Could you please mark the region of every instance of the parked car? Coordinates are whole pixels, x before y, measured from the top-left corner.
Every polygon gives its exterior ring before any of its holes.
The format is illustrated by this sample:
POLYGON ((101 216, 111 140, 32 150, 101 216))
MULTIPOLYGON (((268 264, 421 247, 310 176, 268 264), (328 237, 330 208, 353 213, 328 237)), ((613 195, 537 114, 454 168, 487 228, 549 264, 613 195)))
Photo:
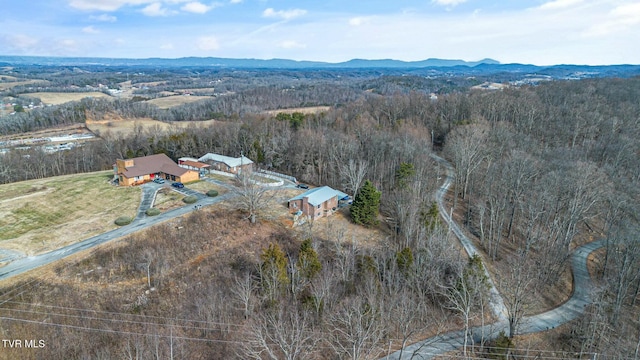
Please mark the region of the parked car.
POLYGON ((155 178, 153 181, 154 183, 163 184, 165 183, 165 180, 161 178, 155 178))
POLYGON ((298 188, 305 189, 309 189, 309 186, 306 184, 299 183, 296 187, 298 188))
POLYGON ((184 188, 184 184, 180 182, 175 182, 170 185, 176 188, 184 188))

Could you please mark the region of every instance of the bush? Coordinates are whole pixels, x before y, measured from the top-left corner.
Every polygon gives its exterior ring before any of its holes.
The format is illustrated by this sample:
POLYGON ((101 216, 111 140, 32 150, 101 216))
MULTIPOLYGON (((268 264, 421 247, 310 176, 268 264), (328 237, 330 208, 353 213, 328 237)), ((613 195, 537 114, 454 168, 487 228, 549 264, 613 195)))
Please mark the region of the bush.
POLYGON ((189 195, 189 196, 184 197, 182 201, 187 204, 191 204, 196 202, 198 200, 196 196, 189 195))
POLYGON ((210 190, 205 194, 210 197, 215 197, 219 195, 217 194, 219 194, 217 190, 210 190))
POLYGON ((115 224, 119 226, 124 226, 130 224, 133 220, 133 218, 125 216, 121 216, 115 220, 115 224))
POLYGON ((155 208, 150 208, 144 213, 148 216, 155 216, 160 214, 162 212, 159 209, 155 208))

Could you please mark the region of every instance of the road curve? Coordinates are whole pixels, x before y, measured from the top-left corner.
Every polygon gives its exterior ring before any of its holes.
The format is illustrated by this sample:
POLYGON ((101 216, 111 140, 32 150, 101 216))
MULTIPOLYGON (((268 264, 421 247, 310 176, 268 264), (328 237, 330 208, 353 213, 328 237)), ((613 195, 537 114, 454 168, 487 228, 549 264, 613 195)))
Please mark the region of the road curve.
MULTIPOLYGON (((584 245, 574 250, 571 254, 571 268, 573 276, 573 291, 571 297, 565 302, 552 310, 535 315, 524 317, 518 329, 518 334, 527 334, 549 330, 575 319, 584 313, 585 307, 592 302, 591 295, 593 284, 587 266, 587 261, 589 254, 603 247, 605 241, 601 239, 584 245)), ((408 346, 403 350, 397 351, 382 359, 429 359, 461 348, 464 344, 464 330, 459 330, 438 335, 408 346)), ((443 218, 459 238, 469 255, 477 253, 474 246, 450 217, 443 203, 443 198, 453 180, 452 167, 447 161, 432 154, 434 159, 447 168, 447 177, 436 195, 436 200, 443 218)), ((482 338, 487 339, 494 339, 502 332, 508 333, 508 322, 506 318, 497 317, 501 319, 495 323, 471 329, 473 340, 478 341, 482 338)), ((494 310, 499 309, 498 304, 494 310)), ((496 300, 492 296, 492 301, 496 300)))
MULTIPOLYGON (((454 180, 453 169, 452 165, 444 159, 431 153, 432 158, 445 167, 446 171, 445 180, 436 193, 436 200, 440 214, 446 223, 459 240, 470 258, 474 255, 480 255, 473 243, 453 220, 449 209, 447 209, 444 203, 444 196, 448 191, 454 180)), ((500 321, 507 321, 507 311, 502 298, 495 286, 491 277, 485 266, 482 267, 490 285, 489 294, 490 299, 489 304, 494 315, 500 321)))

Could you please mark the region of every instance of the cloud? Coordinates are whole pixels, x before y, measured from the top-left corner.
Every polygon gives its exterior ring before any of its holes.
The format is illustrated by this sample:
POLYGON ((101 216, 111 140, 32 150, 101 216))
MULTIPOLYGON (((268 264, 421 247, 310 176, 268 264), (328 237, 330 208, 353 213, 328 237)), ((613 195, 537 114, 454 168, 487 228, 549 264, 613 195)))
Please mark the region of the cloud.
POLYGON ((230 0, 230 3, 233 4, 239 4, 243 2, 243 0, 230 0))
POLYGON ((281 10, 277 11, 272 8, 268 8, 263 11, 262 16, 268 18, 280 18, 286 20, 288 20, 305 15, 308 11, 301 9, 281 10))
POLYGON ((117 17, 110 15, 106 14, 102 14, 100 15, 93 15, 89 16, 89 19, 94 21, 105 22, 115 22, 117 21, 117 17))
MULTIPOLYGON (((640 24, 640 3, 628 3, 619 5, 608 12, 602 21, 596 22, 583 33, 584 36, 589 37, 601 37, 610 35, 613 33, 625 31, 633 28, 640 24)), ((634 32, 640 31, 640 29, 635 29, 634 32)))
POLYGON ((624 23, 631 24, 635 24, 640 23, 640 3, 629 3, 618 6, 611 11, 611 15, 616 17, 624 23))
POLYGON ((200 37, 197 42, 197 48, 204 51, 209 51, 218 50, 220 47, 217 38, 214 36, 207 36, 203 37, 200 37))
POLYGON ((583 2, 583 0, 555 0, 544 3, 538 7, 538 8, 542 10, 549 10, 562 9, 570 7, 579 4, 583 2))
POLYGON ((38 47, 39 41, 36 39, 26 35, 20 34, 0 34, 0 45, 6 50, 10 52, 22 53, 26 53, 38 47))
POLYGON ((453 7, 466 2, 468 0, 432 0, 432 3, 443 6, 453 7))
POLYGON ((291 40, 286 40, 288 41, 284 41, 279 44, 279 47, 286 49, 302 49, 306 48, 306 45, 305 44, 301 44, 295 41, 291 40))
POLYGON ((160 49, 165 50, 172 50, 174 49, 174 45, 171 43, 165 43, 160 46, 160 49))
POLYGON ((354 26, 358 26, 362 25, 367 22, 367 19, 362 17, 355 17, 350 19, 349 20, 349 25, 354 26))
POLYGON ((141 5, 149 3, 153 1, 147 0, 71 0, 69 3, 70 6, 81 10, 93 10, 104 11, 108 12, 117 10, 123 6, 132 5, 141 5))
POLYGON ((208 6, 203 4, 199 2, 189 2, 180 8, 182 11, 200 14, 203 14, 209 11, 214 7, 212 6, 208 6))
POLYGON ((87 26, 82 29, 82 32, 88 34, 96 34, 100 33, 100 31, 96 29, 92 26, 87 26))
POLYGON ((169 13, 168 9, 164 8, 163 8, 161 3, 156 2, 149 5, 142 9, 141 11, 144 15, 153 17, 160 16, 165 16, 169 15, 169 13))

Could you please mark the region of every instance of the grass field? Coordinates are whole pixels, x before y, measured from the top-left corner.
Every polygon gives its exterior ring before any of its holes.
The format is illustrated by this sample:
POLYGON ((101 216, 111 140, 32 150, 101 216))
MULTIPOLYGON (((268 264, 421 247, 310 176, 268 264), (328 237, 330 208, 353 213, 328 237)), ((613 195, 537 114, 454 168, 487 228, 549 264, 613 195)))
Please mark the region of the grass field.
POLYGON ((105 94, 101 92, 82 92, 76 93, 54 92, 40 92, 34 93, 21 94, 29 97, 39 98, 44 104, 49 105, 57 105, 73 101, 77 101, 89 97, 94 97, 96 98, 101 97, 110 98, 110 96, 105 94))
POLYGON ((133 187, 118 187, 108 184, 113 175, 111 170, 93 173, 55 177, 0 185, 0 247, 18 251, 31 255, 47 251, 82 240, 115 228, 114 220, 120 216, 135 216, 141 197, 140 189, 133 187))
POLYGON ((146 101, 146 102, 154 105, 161 109, 166 109, 177 106, 198 101, 205 99, 213 99, 209 96, 192 96, 176 95, 174 96, 168 96, 154 99, 146 101))
POLYGON ((95 120, 87 120, 86 123, 87 128, 98 135, 103 135, 108 132, 117 136, 127 136, 133 133, 136 126, 140 126, 144 129, 150 129, 164 131, 176 128, 185 128, 191 126, 206 127, 212 124, 216 120, 200 121, 188 121, 167 123, 147 118, 143 118, 141 119, 129 119, 125 120, 121 119, 105 120, 93 121, 95 120))
POLYGON ((14 87, 22 85, 27 85, 38 84, 43 85, 49 82, 45 80, 34 80, 36 79, 28 80, 20 80, 14 77, 10 76, 2 75, 0 78, 0 91, 13 88, 14 87))

